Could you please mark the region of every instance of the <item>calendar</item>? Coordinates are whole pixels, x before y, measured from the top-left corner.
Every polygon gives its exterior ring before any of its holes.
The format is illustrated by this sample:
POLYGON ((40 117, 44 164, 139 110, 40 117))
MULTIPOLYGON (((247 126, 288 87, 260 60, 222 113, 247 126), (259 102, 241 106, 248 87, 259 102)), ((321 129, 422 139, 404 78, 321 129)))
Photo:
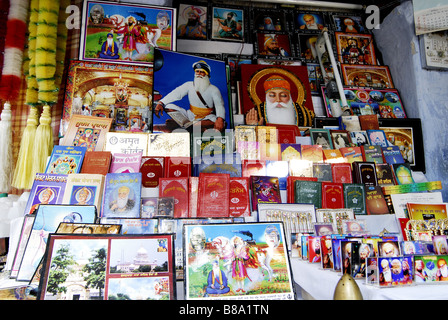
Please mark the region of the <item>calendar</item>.
POLYGON ((442 31, 425 34, 420 36, 420 49, 422 56, 422 67, 429 69, 448 69, 448 31, 442 31))
POLYGON ((415 29, 416 35, 420 35, 439 31, 448 30, 448 6, 446 0, 413 0, 414 14, 415 29))

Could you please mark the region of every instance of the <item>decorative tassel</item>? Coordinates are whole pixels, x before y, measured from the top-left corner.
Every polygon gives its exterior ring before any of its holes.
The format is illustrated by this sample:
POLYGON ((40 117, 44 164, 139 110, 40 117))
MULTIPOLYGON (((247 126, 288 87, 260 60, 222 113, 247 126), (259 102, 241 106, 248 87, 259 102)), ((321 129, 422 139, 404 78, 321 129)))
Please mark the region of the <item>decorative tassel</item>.
POLYGON ((51 110, 49 105, 44 105, 42 113, 39 120, 40 124, 36 130, 36 131, 32 153, 32 171, 31 176, 34 177, 36 173, 43 173, 45 170, 47 161, 52 152, 54 144, 53 141, 53 130, 51 126, 51 110))
POLYGON ((12 140, 11 121, 12 115, 11 110, 11 106, 8 101, 6 102, 0 117, 1 117, 0 126, 0 188, 0 193, 9 193, 11 186, 11 182, 13 166, 12 145, 12 140))
POLYGON ((34 175, 32 175, 33 153, 33 149, 35 138, 36 131, 38 124, 39 120, 38 115, 38 109, 35 107, 31 107, 30 112, 28 116, 27 123, 22 136, 19 152, 13 177, 12 186, 18 189, 31 189, 34 178, 34 175))
POLYGON ((37 28, 38 16, 39 0, 31 0, 30 5, 30 12, 28 28, 28 47, 27 51, 28 55, 28 68, 23 70, 27 70, 26 79, 27 83, 26 96, 25 100, 27 105, 34 106, 38 105, 38 87, 35 70, 36 66, 35 64, 36 42, 37 28))

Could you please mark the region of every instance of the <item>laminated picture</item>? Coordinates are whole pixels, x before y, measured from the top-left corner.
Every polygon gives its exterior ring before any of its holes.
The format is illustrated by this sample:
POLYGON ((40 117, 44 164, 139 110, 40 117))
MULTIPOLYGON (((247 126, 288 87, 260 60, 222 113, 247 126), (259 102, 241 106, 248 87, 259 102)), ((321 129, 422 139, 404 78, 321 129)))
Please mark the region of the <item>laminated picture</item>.
POLYGON ((246 19, 244 10, 236 8, 229 8, 213 7, 212 10, 213 19, 212 20, 212 28, 211 35, 212 39, 216 40, 229 41, 234 41, 243 42, 245 33, 246 32, 245 27, 246 24, 245 19, 246 19))
POLYGON ((291 57, 295 56, 291 45, 289 33, 277 33, 261 32, 257 32, 255 42, 255 53, 260 56, 282 58, 291 57))
POLYGON ((283 32, 287 31, 286 23, 287 23, 285 15, 283 11, 279 10, 274 10, 259 8, 255 8, 252 14, 254 16, 251 20, 252 30, 257 31, 276 31, 283 32))
POLYGON ((187 4, 179 4, 178 15, 177 39, 183 39, 206 40, 208 36, 207 17, 208 10, 206 6, 193 5, 187 4))
POLYGON ((324 15, 322 12, 297 12, 295 15, 295 27, 297 31, 304 32, 309 32, 309 31, 318 33, 323 30, 326 25, 324 15))

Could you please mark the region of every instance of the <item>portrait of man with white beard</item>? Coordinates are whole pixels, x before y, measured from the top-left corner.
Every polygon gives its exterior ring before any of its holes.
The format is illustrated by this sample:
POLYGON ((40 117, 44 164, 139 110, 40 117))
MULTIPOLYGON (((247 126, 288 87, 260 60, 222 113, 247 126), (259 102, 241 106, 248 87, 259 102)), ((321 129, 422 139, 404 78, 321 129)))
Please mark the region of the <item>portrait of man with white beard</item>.
POLYGON ((126 186, 123 186, 118 188, 116 196, 114 200, 109 203, 109 207, 112 214, 117 214, 115 215, 122 217, 120 216, 126 217, 136 204, 135 200, 131 198, 130 193, 130 188, 126 186))
POLYGON ((314 113, 297 103, 293 101, 291 94, 291 84, 283 76, 274 74, 266 79, 263 84, 265 95, 264 100, 258 107, 258 113, 255 107, 246 114, 246 124, 253 125, 262 125, 266 123, 304 126, 311 125, 314 113))
POLYGON ((192 124, 191 126, 182 126, 177 120, 175 124, 170 118, 165 122, 169 132, 175 129, 184 127, 188 130, 192 130, 194 126, 200 126, 202 131, 213 128, 221 132, 226 128, 226 108, 224 99, 220 89, 211 82, 213 72, 210 65, 205 60, 199 60, 192 64, 193 74, 194 80, 185 82, 177 87, 160 99, 155 107, 154 112, 155 116, 159 118, 165 113, 171 116, 174 120, 178 119, 176 115, 185 118, 185 120, 192 124), (184 97, 188 97, 189 109, 174 103, 182 100, 184 97))
POLYGON ((118 59, 120 58, 119 53, 119 48, 117 44, 114 40, 114 37, 112 33, 108 33, 106 41, 103 44, 101 50, 99 54, 99 57, 105 59, 118 59))

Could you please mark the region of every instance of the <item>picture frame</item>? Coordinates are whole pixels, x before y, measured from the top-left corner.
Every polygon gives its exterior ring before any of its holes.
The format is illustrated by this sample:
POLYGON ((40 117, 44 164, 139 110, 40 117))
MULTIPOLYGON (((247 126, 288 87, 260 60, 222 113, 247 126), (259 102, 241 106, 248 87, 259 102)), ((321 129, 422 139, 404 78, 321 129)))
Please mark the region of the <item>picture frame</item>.
POLYGON ((247 14, 246 10, 242 7, 234 7, 216 6, 212 5, 210 11, 211 9, 211 39, 213 40, 237 42, 245 42, 246 38, 247 30, 247 14))
POLYGON ((330 130, 330 134, 332 141, 334 149, 338 149, 351 146, 351 140, 349 131, 345 130, 330 130))
POLYGON ((335 32, 334 35, 335 39, 337 59, 341 64, 372 65, 377 65, 373 36, 370 34, 355 34, 351 33, 335 32))
POLYGON ((287 16, 286 12, 282 10, 278 10, 267 8, 254 8, 251 12, 250 29, 253 32, 260 31, 264 31, 275 32, 273 31, 282 32, 289 32, 287 16))
POLYGON ((176 284, 174 272, 173 234, 135 235, 108 235, 102 234, 96 235, 50 234, 48 241, 48 248, 44 261, 43 274, 40 280, 38 300, 71 300, 75 299, 84 300, 117 300, 122 294, 132 300, 144 299, 165 300, 176 300, 176 284), (61 290, 71 286, 69 279, 71 275, 78 274, 83 269, 88 270, 92 273, 98 273, 104 276, 104 281, 91 283, 88 272, 84 272, 80 280, 84 284, 82 290, 61 290), (78 267, 67 268, 68 277, 55 279, 52 272, 56 268, 61 267, 57 260, 61 254, 61 250, 65 250, 72 257, 71 264, 78 267), (54 286, 54 280, 58 285, 54 286))
POLYGON ((369 145, 369 142, 367 132, 364 130, 361 130, 357 131, 351 131, 349 132, 351 141, 355 146, 358 146, 369 145))
POLYGON ((310 63, 318 63, 318 57, 316 49, 317 40, 318 38, 318 34, 296 34, 297 44, 297 56, 304 60, 305 62, 310 63))
POLYGON ((309 131, 311 137, 311 141, 313 145, 321 145, 323 150, 330 149, 334 149, 330 131, 329 129, 311 128, 309 131))
POLYGON ((387 147, 388 145, 388 141, 385 132, 382 130, 367 129, 366 132, 368 136, 370 144, 371 145, 378 145, 382 147, 387 147))
POLYGON ((326 16, 324 12, 318 11, 295 11, 294 14, 294 28, 296 32, 311 33, 320 33, 328 25, 326 16))
POLYGON ((394 84, 391 76, 389 68, 387 65, 379 66, 359 65, 341 64, 341 69, 343 84, 347 86, 358 87, 370 87, 376 89, 394 88, 394 84))
POLYGON ((86 223, 62 222, 60 223, 55 232, 55 233, 64 234, 70 233, 77 234, 120 234, 122 225, 120 224, 86 223))
POLYGON ((424 173, 426 172, 423 137, 421 119, 417 118, 408 118, 404 119, 378 119, 380 129, 384 131, 387 139, 393 145, 402 146, 407 145, 412 147, 405 147, 404 150, 410 155, 403 158, 410 164, 410 166, 413 171, 420 171, 424 173), (410 160, 412 156, 412 162, 410 160))
POLYGON ((335 13, 331 15, 332 27, 335 32, 353 33, 357 34, 362 33, 369 33, 369 30, 365 26, 364 20, 363 20, 362 16, 356 15, 352 15, 340 13, 335 13))
POLYGON ((154 58, 154 48, 157 47, 169 50, 176 50, 176 9, 162 6, 151 6, 139 4, 113 3, 102 1, 84 0, 83 6, 79 54, 80 60, 102 62, 109 62, 152 66, 154 58), (107 48, 108 40, 112 35, 114 44, 107 48))
POLYGON ((254 52, 257 57, 267 58, 280 60, 285 59, 290 59, 291 57, 295 57, 295 51, 292 42, 291 34, 286 32, 281 33, 277 32, 258 31, 254 33, 254 52))
POLYGON ((176 38, 179 39, 204 40, 208 40, 209 36, 209 7, 205 5, 189 3, 179 3, 177 10, 177 33, 176 38))
POLYGON ((364 235, 369 234, 366 221, 365 219, 354 219, 352 220, 348 219, 346 220, 342 220, 341 222, 342 232, 343 234, 360 235, 364 235))
POLYGON ((328 236, 334 234, 335 232, 333 228, 333 224, 331 223, 315 223, 313 224, 314 228, 314 231, 316 236, 328 236))
POLYGON ((70 119, 74 115, 92 116, 108 118, 112 118, 111 131, 140 132, 149 132, 152 125, 151 113, 153 101, 153 68, 142 65, 128 65, 103 62, 95 62, 76 60, 71 60, 69 65, 64 98, 63 112, 60 127, 61 136, 67 132, 70 119))
POLYGON ((295 296, 293 281, 284 233, 283 224, 277 222, 263 223, 254 223, 213 224, 201 225, 193 224, 184 226, 184 261, 185 265, 184 296, 186 300, 199 300, 203 299, 216 300, 225 298, 236 299, 261 299, 265 298, 274 299, 293 300, 295 296), (246 255, 248 250, 254 250, 261 253, 260 248, 266 249, 264 264, 267 274, 262 274, 259 268, 251 268, 249 263, 244 266, 238 262, 239 257, 246 255), (213 286, 214 281, 207 276, 214 278, 215 274, 221 286, 213 286), (271 264, 271 256, 275 253, 277 259, 275 266, 271 264), (218 239, 230 246, 218 246, 218 239), (229 248, 231 256, 227 257, 224 252, 229 248), (216 238, 216 246, 212 245, 216 238))

